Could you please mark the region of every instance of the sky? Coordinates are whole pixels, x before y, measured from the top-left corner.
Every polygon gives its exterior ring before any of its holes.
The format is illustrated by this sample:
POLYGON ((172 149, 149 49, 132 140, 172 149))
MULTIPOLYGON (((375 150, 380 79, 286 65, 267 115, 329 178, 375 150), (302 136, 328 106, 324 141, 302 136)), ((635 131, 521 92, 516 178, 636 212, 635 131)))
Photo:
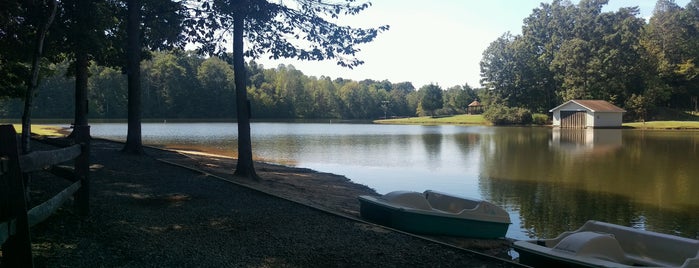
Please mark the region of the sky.
MULTIPOLYGON (((356 80, 372 79, 380 81, 385 80, 395 83, 410 81, 416 89, 429 84, 436 84, 445 89, 457 85, 468 85, 472 87, 480 87, 480 69, 479 64, 483 52, 489 44, 508 31, 515 35, 520 34, 524 19, 543 2, 549 3, 552 1, 531 0, 372 0, 372 6, 358 15, 344 17, 337 23, 354 27, 376 27, 382 25, 389 25, 391 29, 382 33, 372 42, 358 46, 361 50, 356 56, 366 63, 352 69, 341 67, 331 60, 323 61, 299 61, 290 59, 270 60, 263 57, 255 60, 266 68, 274 68, 281 64, 292 65, 306 75, 319 77, 323 76, 356 80)), ((610 0, 602 11, 616 11, 621 7, 638 6, 641 12, 639 16, 647 19, 651 16, 656 0, 610 0)), ((677 4, 684 7, 689 0, 675 0, 677 4)), ((577 4, 577 0, 570 1, 577 4)))

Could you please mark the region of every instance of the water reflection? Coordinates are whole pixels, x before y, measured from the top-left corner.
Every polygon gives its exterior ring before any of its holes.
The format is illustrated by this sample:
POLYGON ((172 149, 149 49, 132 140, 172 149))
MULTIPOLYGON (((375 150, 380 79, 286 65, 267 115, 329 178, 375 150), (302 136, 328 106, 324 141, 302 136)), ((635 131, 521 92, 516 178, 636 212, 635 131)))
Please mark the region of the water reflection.
POLYGON ((491 141, 482 143, 484 160, 481 171, 481 178, 487 186, 482 188, 491 199, 498 200, 520 215, 520 228, 530 237, 553 237, 563 231, 577 228, 589 219, 599 220, 694 238, 699 234, 699 216, 695 213, 699 207, 699 199, 692 197, 699 189, 699 169, 689 166, 699 161, 697 150, 699 140, 696 134, 671 135, 667 133, 632 131, 592 131, 562 132, 552 131, 550 136, 523 129, 507 131, 488 137, 491 141))
POLYGON ((441 152, 443 141, 443 135, 440 133, 426 133, 421 135, 422 141, 423 146, 427 156, 428 165, 432 167, 436 167, 441 165, 441 152))
POLYGON ((559 149, 571 154, 578 155, 596 155, 600 156, 606 154, 611 153, 621 148, 622 144, 622 129, 568 129, 554 128, 552 131, 552 139, 550 146, 555 149, 559 149))

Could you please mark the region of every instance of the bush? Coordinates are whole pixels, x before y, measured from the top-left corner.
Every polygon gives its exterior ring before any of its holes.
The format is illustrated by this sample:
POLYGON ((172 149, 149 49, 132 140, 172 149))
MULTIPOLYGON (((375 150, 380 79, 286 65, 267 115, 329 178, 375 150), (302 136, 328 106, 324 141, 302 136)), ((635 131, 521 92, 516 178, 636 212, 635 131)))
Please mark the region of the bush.
POLYGON ((532 123, 538 125, 547 125, 551 123, 550 120, 549 116, 546 114, 542 114, 536 113, 532 115, 532 123))
POLYGON ((496 125, 526 124, 532 124, 532 115, 530 110, 523 108, 517 107, 513 108, 502 105, 491 105, 483 114, 484 118, 496 125))

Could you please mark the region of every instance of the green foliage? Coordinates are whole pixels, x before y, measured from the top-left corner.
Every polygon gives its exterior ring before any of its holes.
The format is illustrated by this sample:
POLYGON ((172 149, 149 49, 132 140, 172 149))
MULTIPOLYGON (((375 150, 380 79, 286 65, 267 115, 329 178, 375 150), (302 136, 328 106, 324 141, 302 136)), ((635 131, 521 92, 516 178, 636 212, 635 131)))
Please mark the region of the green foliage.
POLYGON ((551 124, 551 120, 548 114, 534 113, 536 114, 532 114, 532 124, 539 125, 547 125, 551 124))
POLYGON ((419 99, 417 113, 419 116, 434 115, 436 110, 443 108, 443 91, 440 86, 433 84, 422 86, 418 91, 419 99))
POLYGON ((638 16, 639 12, 637 7, 622 8, 612 12, 602 12, 602 7, 607 4, 607 0, 596 0, 580 1, 577 5, 563 0, 556 0, 549 4, 543 3, 525 19, 521 35, 514 36, 508 33, 493 41, 483 54, 481 65, 482 82, 491 95, 504 105, 511 107, 524 107, 532 111, 542 113, 564 101, 572 99, 603 99, 632 110, 644 107, 648 113, 653 106, 673 107, 679 109, 691 109, 693 97, 699 96, 699 69, 695 64, 699 59, 699 49, 696 45, 699 41, 699 1, 690 1, 685 9, 678 6, 672 1, 659 0, 653 15, 648 23, 638 16))
MULTIPOLYGON (((332 80, 328 77, 309 77, 290 65, 281 65, 269 70, 251 60, 246 66, 249 83, 248 89, 253 117, 279 119, 316 118, 373 119, 385 116, 391 117, 414 116, 416 109, 410 106, 410 98, 417 96, 414 87, 408 82, 394 84, 389 81, 364 80, 360 82, 342 79, 332 80), (388 101, 384 110, 384 101, 388 101)), ((234 73, 230 64, 216 57, 205 58, 190 52, 175 51, 171 52, 155 52, 150 59, 141 63, 142 81, 143 118, 235 119, 234 73)), ((119 69, 100 66, 93 63, 89 69, 91 76, 88 83, 89 117, 96 118, 123 119, 127 114, 127 78, 119 69)), ((49 66, 53 70, 39 87, 33 112, 36 118, 71 118, 74 99, 75 81, 64 74, 71 68, 69 61, 49 66)), ((21 101, 14 99, 1 99, 0 104, 0 117, 17 118, 21 116, 21 101)))
POLYGON ((487 107, 483 114, 483 117, 495 125, 513 125, 532 124, 532 113, 528 109, 519 107, 509 107, 502 105, 492 105, 487 107))
POLYGON ((51 17, 51 4, 47 1, 3 1, 0 5, 0 97, 21 97, 25 95, 27 89, 31 86, 29 81, 34 80, 32 76, 32 59, 36 50, 36 42, 40 33, 47 22, 47 18, 51 17))
POLYGON ((632 94, 632 96, 628 98, 625 104, 628 114, 624 115, 636 119, 636 120, 645 121, 649 110, 652 108, 652 104, 649 99, 641 95, 632 94))
POLYGON ((335 1, 305 1, 301 0, 287 1, 249 0, 251 1, 202 1, 196 15, 189 18, 187 25, 192 25, 190 32, 190 39, 203 43, 202 50, 210 54, 222 56, 226 54, 226 42, 220 42, 222 37, 212 33, 225 34, 232 33, 235 17, 244 18, 244 29, 246 42, 245 57, 256 58, 266 53, 275 58, 294 58, 302 60, 335 60, 338 65, 349 67, 356 67, 364 62, 355 56, 359 50, 358 45, 370 42, 380 33, 389 29, 388 25, 371 28, 356 28, 334 23, 340 15, 355 15, 369 7, 370 3, 357 3, 353 0, 335 1))

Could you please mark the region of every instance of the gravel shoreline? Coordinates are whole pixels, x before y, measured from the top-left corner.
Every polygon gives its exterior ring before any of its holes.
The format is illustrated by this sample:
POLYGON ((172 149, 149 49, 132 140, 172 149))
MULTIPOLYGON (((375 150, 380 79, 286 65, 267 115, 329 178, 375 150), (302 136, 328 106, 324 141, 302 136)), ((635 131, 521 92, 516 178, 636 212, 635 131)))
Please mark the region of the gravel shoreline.
MULTIPOLYGON (((340 212, 352 216, 352 206, 356 206, 356 195, 350 194, 343 198, 299 195, 294 193, 315 191, 283 183, 282 179, 288 171, 279 166, 260 164, 257 167, 264 178, 257 187, 249 188, 217 178, 226 174, 210 175, 216 170, 222 172, 229 169, 212 157, 207 162, 198 161, 200 167, 210 167, 203 173, 165 163, 161 159, 180 165, 192 158, 175 152, 149 149, 146 156, 133 156, 120 153, 121 144, 97 139, 92 143, 91 200, 91 214, 85 218, 75 215, 67 205, 46 221, 32 228, 32 242, 35 265, 39 267, 309 267, 518 267, 515 263, 421 239, 322 211, 305 205, 340 207, 340 212), (277 197, 270 188, 287 188, 280 191, 296 202, 277 197), (265 184, 268 189, 264 191, 254 190, 265 184)), ((36 174, 30 183, 33 202, 39 202, 64 184, 54 177, 36 174)), ((367 187, 348 187, 341 183, 324 183, 324 187, 346 187, 338 191, 374 192, 367 187)), ((309 185, 318 185, 311 178, 312 171, 305 170, 309 185)), ((296 169, 293 174, 304 177, 303 169, 296 169)))

